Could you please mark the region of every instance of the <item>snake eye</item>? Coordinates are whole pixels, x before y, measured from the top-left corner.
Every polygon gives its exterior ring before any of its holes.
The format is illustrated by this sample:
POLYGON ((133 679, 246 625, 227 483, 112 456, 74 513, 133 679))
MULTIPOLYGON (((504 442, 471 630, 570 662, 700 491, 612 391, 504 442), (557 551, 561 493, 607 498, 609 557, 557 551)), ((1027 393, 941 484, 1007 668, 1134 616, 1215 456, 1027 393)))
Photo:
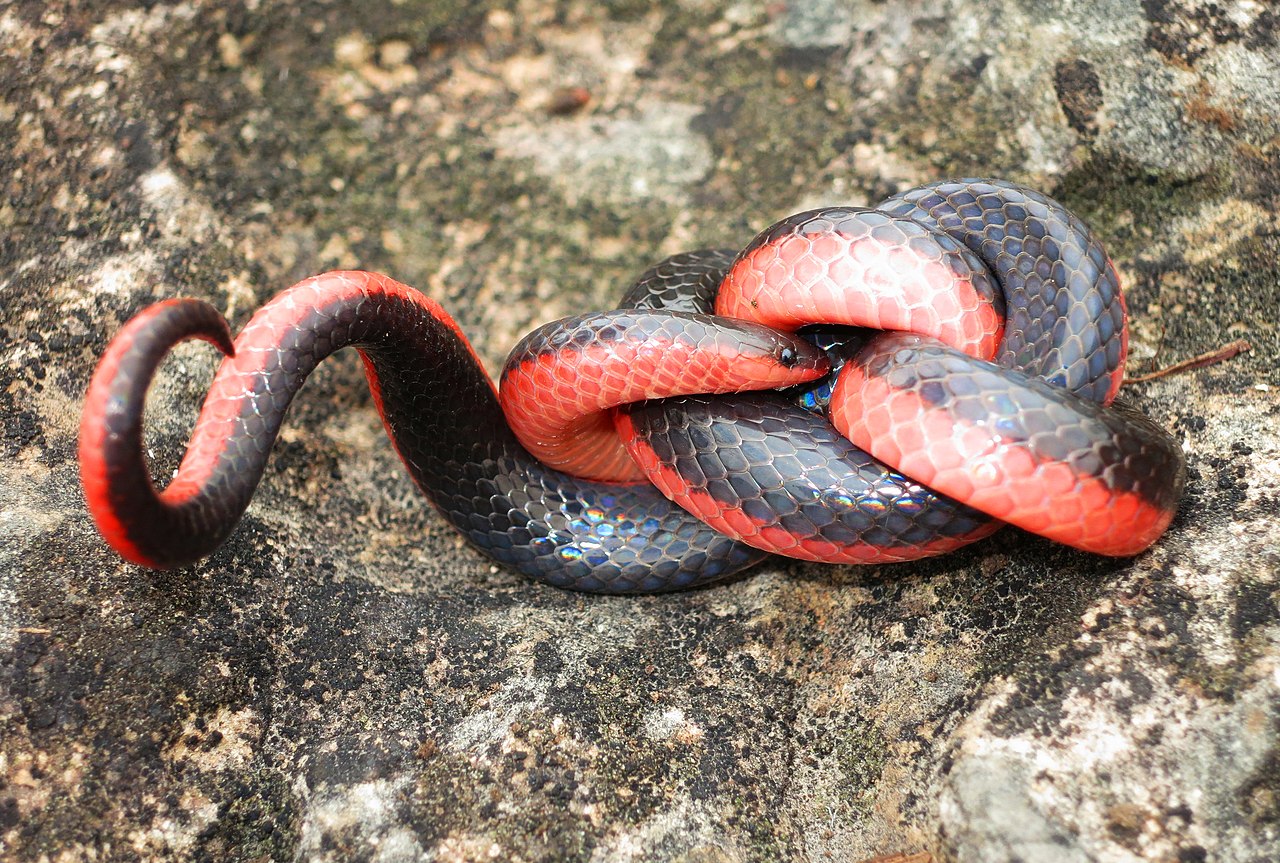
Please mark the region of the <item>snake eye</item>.
POLYGON ((781 364, 787 367, 794 367, 798 361, 798 357, 796 351, 790 347, 783 347, 778 354, 778 359, 781 364))

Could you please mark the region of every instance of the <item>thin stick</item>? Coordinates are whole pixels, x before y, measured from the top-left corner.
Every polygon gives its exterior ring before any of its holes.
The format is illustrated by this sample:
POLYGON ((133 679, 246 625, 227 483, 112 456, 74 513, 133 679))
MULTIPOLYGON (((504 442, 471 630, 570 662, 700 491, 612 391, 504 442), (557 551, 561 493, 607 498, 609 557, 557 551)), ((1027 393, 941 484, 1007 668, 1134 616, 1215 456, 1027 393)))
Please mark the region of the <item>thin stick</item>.
POLYGON ((1146 374, 1135 376, 1125 376, 1124 385, 1152 380, 1191 369, 1218 363, 1232 358, 1241 353, 1251 350, 1251 344, 1244 340, 1237 340, 1209 352, 1179 362, 1164 368, 1146 374))

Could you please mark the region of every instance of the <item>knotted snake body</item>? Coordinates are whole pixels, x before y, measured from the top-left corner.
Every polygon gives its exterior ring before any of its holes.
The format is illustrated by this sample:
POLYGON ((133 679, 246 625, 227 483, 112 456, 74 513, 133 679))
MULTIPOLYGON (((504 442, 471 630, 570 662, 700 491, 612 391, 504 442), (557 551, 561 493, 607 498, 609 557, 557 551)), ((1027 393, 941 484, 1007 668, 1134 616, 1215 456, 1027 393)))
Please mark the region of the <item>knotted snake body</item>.
POLYGON ((88 391, 81 427, 81 474, 89 509, 102 535, 126 560, 156 568, 186 565, 214 551, 247 508, 289 403, 315 365, 341 347, 357 347, 392 443, 417 484, 454 528, 497 562, 554 585, 596 592, 649 592, 689 587, 726 577, 774 552, 829 562, 897 562, 948 551, 989 534, 1004 520, 1098 554, 1133 555, 1157 539, 1172 517, 1186 474, 1179 446, 1156 424, 1128 409, 1109 407, 1121 382, 1127 346, 1125 309, 1113 265, 1083 223, 1050 198, 1003 181, 962 180, 912 189, 870 210, 831 207, 785 218, 738 253, 701 252, 675 256, 644 275, 617 310, 578 316, 535 330, 511 354, 496 391, 463 334, 438 304, 390 278, 363 272, 333 272, 305 280, 265 304, 233 342, 226 320, 206 302, 176 299, 151 306, 125 325, 105 352, 88 391), (142 406, 148 384, 169 348, 188 337, 209 340, 225 353, 177 476, 161 493, 153 487, 142 452, 142 406), (830 367, 841 366, 834 383, 816 382, 830 367))

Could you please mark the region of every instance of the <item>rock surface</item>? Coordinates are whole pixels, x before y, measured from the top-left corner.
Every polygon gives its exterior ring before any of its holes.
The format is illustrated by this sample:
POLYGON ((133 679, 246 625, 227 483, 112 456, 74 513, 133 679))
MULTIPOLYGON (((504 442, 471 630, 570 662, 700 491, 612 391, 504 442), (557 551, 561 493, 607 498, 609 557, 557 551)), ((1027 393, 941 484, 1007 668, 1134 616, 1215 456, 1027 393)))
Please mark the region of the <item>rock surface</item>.
MULTIPOLYGON (((1275 9, 1260 2, 759 2, 451 3, 247 0, 152 3, 18 2, 0 8, 0 815, 0 858, 15 860, 823 861, 927 851, 940 861, 1259 861, 1280 859, 1280 331, 1280 53, 1275 9), (610 302, 634 275, 667 252, 742 243, 779 216, 820 203, 870 203, 907 185, 950 175, 998 175, 1040 186, 1078 211, 1105 237, 1129 289, 1135 372, 1247 337, 1255 349, 1231 363, 1131 387, 1128 395, 1184 442, 1192 476, 1180 515, 1158 546, 1130 562, 1094 559, 1009 530, 962 553, 917 565, 861 569, 777 562, 726 586, 657 598, 597 598, 543 588, 491 567, 445 528, 414 491, 386 443, 354 356, 328 362, 299 398, 250 512, 229 543, 202 566, 160 575, 121 564, 96 537, 80 500, 74 452, 80 398, 107 337, 142 304, 178 294, 206 297, 241 325, 257 304, 303 275, 339 266, 382 270, 426 290, 454 312, 492 368, 532 324, 610 302)), ((148 440, 159 476, 175 467, 215 362, 209 348, 181 347, 151 392, 148 440)))

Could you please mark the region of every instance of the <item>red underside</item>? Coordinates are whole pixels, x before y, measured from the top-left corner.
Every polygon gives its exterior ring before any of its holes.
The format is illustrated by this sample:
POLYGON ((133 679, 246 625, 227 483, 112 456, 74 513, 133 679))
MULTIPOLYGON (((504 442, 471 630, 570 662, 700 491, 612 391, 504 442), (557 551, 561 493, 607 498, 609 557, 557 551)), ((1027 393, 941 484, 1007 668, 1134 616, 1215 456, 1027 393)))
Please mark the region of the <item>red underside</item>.
POLYGON ((1027 445, 1001 438, 989 428, 962 421, 907 390, 894 390, 883 377, 867 377, 854 363, 846 366, 832 396, 831 419, 836 428, 854 443, 911 478, 1001 520, 1056 541, 1097 554, 1126 557, 1143 551, 1164 532, 1175 513, 1155 506, 1138 493, 1110 488, 1100 477, 1081 474, 1069 463, 1037 458, 1027 445))
POLYGON ((104 421, 109 407, 111 383, 117 374, 121 361, 131 348, 136 334, 166 307, 164 303, 147 308, 128 323, 110 343, 93 375, 83 410, 78 445, 81 482, 89 512, 103 538, 127 561, 155 568, 156 563, 130 540, 125 520, 115 510, 110 498, 105 450, 107 432, 104 421))
POLYGON ((873 237, 849 238, 839 234, 799 236, 789 235, 749 250, 735 261, 716 300, 716 314, 745 319, 790 332, 809 324, 835 324, 928 334, 975 357, 992 358, 1003 333, 1003 319, 989 300, 976 291, 971 281, 936 261, 923 260, 907 248, 897 248, 884 255, 873 237), (827 267, 837 267, 839 254, 857 258, 859 248, 877 248, 874 262, 857 264, 842 278, 831 272, 811 286, 794 275, 807 259, 822 259, 827 267), (826 240, 834 240, 825 251, 819 246, 826 240))
MULTIPOLYGON (((215 467, 229 436, 238 423, 243 404, 243 392, 263 370, 263 358, 272 354, 289 332, 295 329, 317 309, 361 298, 383 297, 400 300, 417 306, 450 329, 466 345, 478 367, 483 368, 480 359, 456 323, 439 305, 416 290, 383 275, 359 271, 333 271, 304 280, 274 298, 254 315, 235 342, 236 355, 225 360, 216 375, 198 420, 196 429, 177 476, 161 496, 167 502, 177 504, 197 493, 204 485, 215 467)), ((366 371, 376 406, 386 425, 379 382, 371 364, 366 361, 366 371)))
MULTIPOLYGON (((286 335, 317 309, 360 297, 386 296, 414 304, 454 332, 470 351, 478 367, 484 366, 454 320, 436 303, 410 287, 382 275, 356 271, 336 271, 309 278, 282 292, 256 313, 235 342, 235 354, 223 360, 212 383, 176 477, 158 496, 163 506, 177 508, 202 491, 218 463, 229 437, 238 429, 245 394, 263 371, 265 357, 272 356, 286 335)), ((157 569, 161 565, 130 540, 128 514, 117 512, 109 494, 108 467, 105 458, 106 429, 103 422, 109 408, 112 384, 134 343, 135 336, 176 300, 150 306, 131 319, 112 340, 97 367, 87 394, 78 444, 82 483, 89 511, 103 537, 126 560, 157 569)), ((378 380, 370 365, 367 372, 376 404, 386 424, 378 380)))
POLYGON ((770 525, 753 518, 741 509, 728 506, 702 490, 691 488, 678 473, 661 462, 654 450, 638 437, 629 416, 623 414, 618 417, 616 425, 629 453, 644 470, 646 477, 670 499, 720 532, 759 549, 799 559, 836 564, 872 564, 910 561, 947 553, 990 535, 1003 526, 998 523, 983 526, 967 535, 955 537, 941 537, 932 542, 909 546, 882 547, 867 543, 842 545, 817 537, 800 537, 777 525, 770 525))

